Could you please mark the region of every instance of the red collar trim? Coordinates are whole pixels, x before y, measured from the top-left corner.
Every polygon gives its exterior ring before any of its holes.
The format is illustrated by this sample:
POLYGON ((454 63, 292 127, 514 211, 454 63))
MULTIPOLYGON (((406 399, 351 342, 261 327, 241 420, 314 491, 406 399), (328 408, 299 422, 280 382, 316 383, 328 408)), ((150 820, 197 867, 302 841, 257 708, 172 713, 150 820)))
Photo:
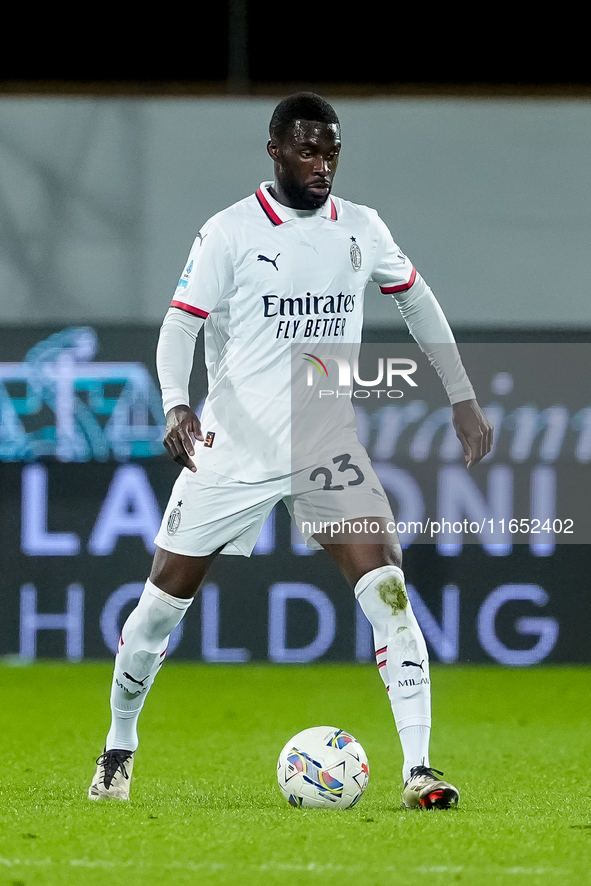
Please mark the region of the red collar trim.
MULTIPOLYGON (((273 207, 268 198, 262 185, 257 191, 255 195, 261 207, 273 225, 278 226, 291 218, 282 219, 273 207)), ((330 201, 330 212, 321 213, 326 217, 333 221, 338 221, 338 215, 335 203, 331 196, 330 201)))
POLYGON ((257 190, 256 195, 257 199, 263 210, 273 225, 276 226, 282 224, 283 220, 277 214, 269 202, 262 187, 257 190))

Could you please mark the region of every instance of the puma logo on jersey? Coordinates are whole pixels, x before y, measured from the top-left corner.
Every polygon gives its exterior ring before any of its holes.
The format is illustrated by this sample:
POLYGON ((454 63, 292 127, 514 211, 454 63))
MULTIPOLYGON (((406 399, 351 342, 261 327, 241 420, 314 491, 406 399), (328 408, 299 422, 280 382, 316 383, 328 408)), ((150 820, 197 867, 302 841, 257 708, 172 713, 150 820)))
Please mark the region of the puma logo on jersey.
POLYGON ((197 237, 198 239, 199 237, 200 245, 202 245, 203 241, 207 235, 208 234, 202 235, 201 232, 198 232, 197 237))
POLYGON ((421 664, 410 661, 403 661, 401 667, 407 667, 411 666, 419 668, 423 671, 423 667, 424 659, 419 663, 421 664))
POLYGON ((265 256, 266 255, 259 254, 257 258, 257 261, 264 261, 269 263, 273 265, 278 272, 278 267, 276 263, 280 253, 278 253, 275 257, 275 259, 271 259, 265 256))

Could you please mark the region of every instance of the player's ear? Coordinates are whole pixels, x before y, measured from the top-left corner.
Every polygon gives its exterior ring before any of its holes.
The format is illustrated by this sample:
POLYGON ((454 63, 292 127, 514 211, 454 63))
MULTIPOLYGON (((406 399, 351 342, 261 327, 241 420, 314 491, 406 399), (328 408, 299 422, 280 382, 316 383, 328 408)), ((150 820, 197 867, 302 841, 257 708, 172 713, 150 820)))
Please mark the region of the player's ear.
POLYGON ((278 153, 279 147, 276 141, 270 138, 267 143, 267 151, 270 157, 276 162, 278 158, 278 153))

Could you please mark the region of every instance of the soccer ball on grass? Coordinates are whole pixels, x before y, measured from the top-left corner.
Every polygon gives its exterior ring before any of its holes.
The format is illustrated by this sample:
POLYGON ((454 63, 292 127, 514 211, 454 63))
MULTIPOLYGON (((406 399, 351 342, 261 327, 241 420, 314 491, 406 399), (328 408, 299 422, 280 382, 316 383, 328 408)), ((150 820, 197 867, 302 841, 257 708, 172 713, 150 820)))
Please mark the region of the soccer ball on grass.
POLYGON ((366 789, 369 781, 369 767, 366 754, 359 742, 347 732, 330 726, 319 726, 306 729, 294 736, 285 746, 280 754, 277 767, 277 774, 280 790, 293 807, 345 809, 357 803, 366 789))

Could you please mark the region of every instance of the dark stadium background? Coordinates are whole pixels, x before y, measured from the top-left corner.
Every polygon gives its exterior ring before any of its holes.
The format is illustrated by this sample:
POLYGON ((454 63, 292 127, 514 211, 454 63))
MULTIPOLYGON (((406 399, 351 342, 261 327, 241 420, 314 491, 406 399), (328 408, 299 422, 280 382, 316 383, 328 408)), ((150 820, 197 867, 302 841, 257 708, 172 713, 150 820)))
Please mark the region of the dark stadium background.
POLYGON ((591 83, 591 73, 585 51, 584 30, 577 26, 577 16, 566 8, 530 11, 523 7, 506 4, 478 8, 462 5, 361 3, 300 6, 261 0, 224 0, 183 11, 160 8, 141 17, 128 13, 93 15, 88 21, 60 18, 53 10, 37 12, 34 28, 27 20, 27 10, 11 7, 11 29, 24 38, 12 52, 4 52, 0 66, 0 89, 9 93, 34 90, 69 91, 80 94, 91 88, 132 93, 223 93, 238 94, 283 93, 287 87, 324 89, 333 86, 348 94, 383 91, 387 94, 469 92, 489 94, 587 94, 591 83))

